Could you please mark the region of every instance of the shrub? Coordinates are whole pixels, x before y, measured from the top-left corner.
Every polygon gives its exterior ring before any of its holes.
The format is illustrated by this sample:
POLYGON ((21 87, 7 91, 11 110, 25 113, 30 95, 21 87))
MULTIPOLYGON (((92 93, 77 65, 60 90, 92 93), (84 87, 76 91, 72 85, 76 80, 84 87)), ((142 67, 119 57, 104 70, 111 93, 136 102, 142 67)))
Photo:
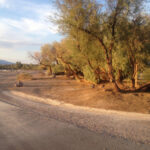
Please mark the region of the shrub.
POLYGON ((32 80, 33 78, 31 74, 27 73, 21 73, 17 75, 17 80, 32 80))
POLYGON ((146 68, 142 73, 140 73, 139 77, 138 77, 141 83, 142 82, 150 82, 150 68, 146 68))
POLYGON ((54 65, 56 66, 52 66, 53 73, 58 74, 60 74, 64 72, 64 67, 61 65, 54 65))
POLYGON ((93 71, 89 66, 85 66, 83 69, 84 79, 93 83, 97 84, 98 82, 95 75, 93 71))

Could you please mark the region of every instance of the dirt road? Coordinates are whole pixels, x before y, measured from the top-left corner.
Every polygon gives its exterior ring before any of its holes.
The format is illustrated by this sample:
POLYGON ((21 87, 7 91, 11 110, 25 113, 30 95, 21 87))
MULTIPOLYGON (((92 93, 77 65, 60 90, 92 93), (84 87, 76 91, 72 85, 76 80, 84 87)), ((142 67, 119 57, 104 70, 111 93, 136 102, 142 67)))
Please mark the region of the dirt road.
MULTIPOLYGON (((118 136, 112 135, 102 130, 103 132, 99 133, 93 132, 89 130, 85 127, 77 126, 80 124, 75 124, 75 122, 78 117, 76 114, 76 116, 72 113, 66 112, 56 106, 53 106, 38 102, 33 101, 28 99, 19 98, 12 98, 7 96, 0 92, 0 150, 60 150, 149 150, 150 145, 148 144, 140 143, 136 141, 126 138, 126 139, 118 136), (74 119, 74 123, 68 120, 68 121, 64 119, 64 114, 66 118, 74 119)), ((81 115, 83 120, 87 118, 81 115)), ((141 135, 142 137, 147 136, 145 135, 141 135)), ((148 132, 148 126, 147 129, 148 132)))

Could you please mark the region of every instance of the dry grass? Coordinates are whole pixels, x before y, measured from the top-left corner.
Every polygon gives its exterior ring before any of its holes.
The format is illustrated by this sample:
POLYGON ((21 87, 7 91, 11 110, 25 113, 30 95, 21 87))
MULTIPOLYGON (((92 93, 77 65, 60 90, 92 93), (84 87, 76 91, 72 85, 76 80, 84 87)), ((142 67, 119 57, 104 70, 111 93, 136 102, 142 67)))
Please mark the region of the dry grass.
POLYGON ((21 73, 17 75, 17 80, 32 80, 33 78, 33 76, 31 74, 27 73, 21 73))

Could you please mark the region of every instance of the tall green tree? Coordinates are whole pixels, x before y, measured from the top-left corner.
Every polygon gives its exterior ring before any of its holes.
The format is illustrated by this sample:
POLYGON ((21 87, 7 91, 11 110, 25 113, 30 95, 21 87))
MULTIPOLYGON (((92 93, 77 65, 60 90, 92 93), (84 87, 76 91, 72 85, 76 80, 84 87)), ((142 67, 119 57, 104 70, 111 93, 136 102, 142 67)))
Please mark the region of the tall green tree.
POLYGON ((69 75, 73 75, 75 78, 80 80, 79 73, 81 74, 81 66, 83 65, 83 61, 81 60, 84 60, 80 54, 81 53, 74 53, 74 41, 71 39, 67 38, 63 40, 59 43, 57 42, 53 43, 53 45, 55 48, 58 62, 64 66, 66 74, 69 76, 69 75))
MULTIPOLYGON (((145 51, 140 44, 145 45, 143 42, 136 42, 141 41, 139 38, 142 32, 136 27, 140 26, 132 21, 136 18, 141 18, 140 13, 141 15, 141 7, 144 0, 109 0, 102 4, 98 1, 94 0, 57 0, 56 2, 59 12, 59 16, 56 20, 56 22, 63 33, 69 36, 75 37, 75 33, 81 32, 90 36, 99 43, 99 51, 103 50, 107 66, 108 75, 111 82, 113 82, 117 90, 120 90, 116 81, 115 75, 116 71, 115 67, 116 65, 114 59, 115 54, 118 50, 118 49, 122 44, 122 40, 125 39, 129 46, 133 46, 131 40, 127 35, 126 40, 120 30, 125 34, 127 28, 127 33, 134 32, 132 38, 136 43, 137 48, 145 51)), ((132 66, 133 71, 132 75, 135 80, 135 75, 137 71, 135 71, 137 67, 135 62, 132 66)), ((133 50, 129 50, 127 47, 127 54, 130 59, 132 54, 130 54, 133 50)), ((123 56, 125 53, 124 47, 120 49, 120 54, 123 56)), ((129 63, 124 63, 124 69, 127 64, 129 63)), ((135 48, 133 53, 136 54, 135 48)), ((134 61, 133 58, 130 62, 134 61)), ((78 45, 82 45, 81 43, 78 45)), ((125 61, 128 59, 124 59, 125 61)))
POLYGON ((52 66, 53 64, 57 64, 56 53, 55 49, 52 44, 45 44, 41 47, 41 51, 40 52, 36 52, 32 55, 30 56, 35 60, 36 60, 39 65, 43 68, 47 69, 48 70, 48 74, 52 75, 50 74, 54 73, 52 71, 52 66))
POLYGON ((120 34, 121 36, 120 43, 121 43, 123 48, 126 52, 127 57, 130 70, 130 76, 132 83, 132 87, 135 88, 137 87, 138 72, 142 71, 145 66, 150 60, 149 58, 150 54, 150 47, 148 46, 150 42, 150 31, 149 29, 150 25, 149 23, 150 19, 145 16, 140 14, 136 14, 136 16, 128 21, 123 20, 122 22, 120 34))

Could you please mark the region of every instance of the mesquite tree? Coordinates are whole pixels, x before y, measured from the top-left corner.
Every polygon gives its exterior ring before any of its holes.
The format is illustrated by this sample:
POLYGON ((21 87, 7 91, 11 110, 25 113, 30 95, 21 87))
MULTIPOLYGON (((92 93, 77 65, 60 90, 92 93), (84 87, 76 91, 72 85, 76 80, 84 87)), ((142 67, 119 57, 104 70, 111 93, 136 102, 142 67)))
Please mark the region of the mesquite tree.
POLYGON ((52 44, 45 44, 41 47, 41 51, 39 52, 35 52, 34 54, 30 54, 31 57, 43 68, 47 69, 49 75, 51 75, 53 73, 52 70, 52 66, 53 64, 57 64, 56 53, 55 49, 52 44))
POLYGON ((124 70, 129 67, 125 67, 130 63, 131 69, 133 87, 135 87, 135 81, 137 76, 139 57, 137 58, 138 55, 142 56, 146 52, 145 46, 146 42, 149 37, 148 35, 141 37, 142 34, 146 31, 144 26, 141 20, 143 20, 143 16, 141 14, 141 7, 144 0, 107 0, 106 2, 93 0, 56 0, 56 5, 59 11, 57 19, 54 21, 58 24, 60 31, 66 35, 76 39, 81 44, 77 44, 79 49, 82 44, 82 40, 78 38, 78 40, 76 34, 81 32, 87 35, 88 39, 90 35, 93 41, 99 42, 99 48, 100 54, 104 53, 105 57, 105 61, 107 65, 108 76, 110 81, 114 83, 116 89, 120 90, 116 81, 116 70, 121 73, 123 71, 119 69, 115 63, 121 64, 122 60, 126 61, 124 64, 124 70), (114 57, 120 55, 115 55, 119 51, 121 57, 116 61, 114 57), (119 49, 120 45, 122 47, 119 49))

